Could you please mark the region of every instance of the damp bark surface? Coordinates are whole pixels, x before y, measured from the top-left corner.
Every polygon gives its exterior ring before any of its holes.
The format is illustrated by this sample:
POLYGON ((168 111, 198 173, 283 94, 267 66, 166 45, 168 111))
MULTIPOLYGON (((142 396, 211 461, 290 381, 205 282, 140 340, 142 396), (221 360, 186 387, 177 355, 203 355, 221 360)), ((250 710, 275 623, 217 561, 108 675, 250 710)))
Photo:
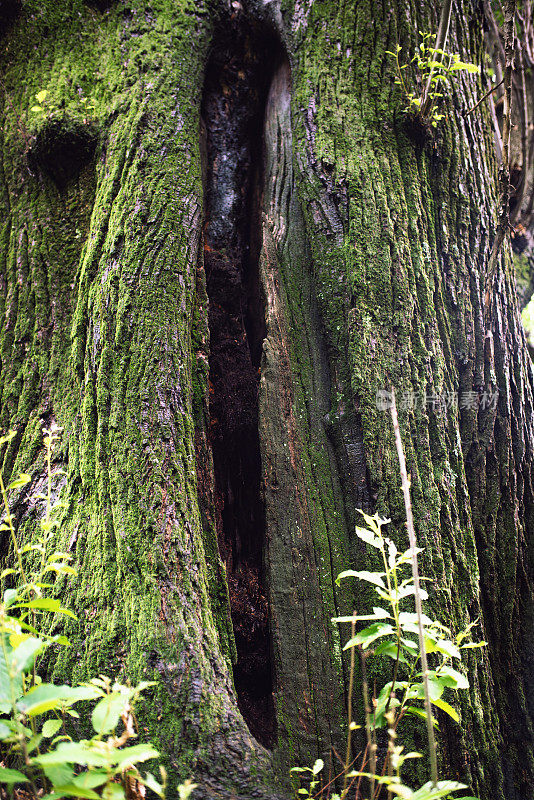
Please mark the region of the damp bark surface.
POLYGON ((275 729, 268 601, 266 596, 264 560, 265 519, 258 421, 258 398, 262 349, 265 325, 259 277, 264 109, 278 49, 268 35, 261 36, 250 26, 228 26, 216 37, 205 80, 202 114, 205 127, 206 191, 204 245, 204 261, 209 308, 210 355, 209 360, 210 400, 210 435, 215 477, 215 517, 220 554, 226 566, 232 620, 237 654, 233 672, 239 707, 253 735, 266 747, 273 746, 275 729))

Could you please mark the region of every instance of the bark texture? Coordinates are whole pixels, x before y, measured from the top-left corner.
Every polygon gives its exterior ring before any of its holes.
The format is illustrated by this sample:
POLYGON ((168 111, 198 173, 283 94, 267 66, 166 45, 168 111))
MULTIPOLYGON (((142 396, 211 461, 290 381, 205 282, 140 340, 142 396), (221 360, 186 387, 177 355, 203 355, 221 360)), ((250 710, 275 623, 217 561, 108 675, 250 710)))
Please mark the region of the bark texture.
MULTIPOLYGON (((405 118, 387 50, 414 51, 417 30, 436 30, 436 4, 353 2, 139 0, 87 3, 77 0, 24 0, 3 18, 0 273, 1 424, 19 430, 4 458, 4 469, 33 471, 34 481, 14 502, 28 537, 36 518, 24 502, 43 478, 40 428, 54 420, 66 429, 57 465, 66 469, 61 545, 73 553, 80 577, 62 587, 81 622, 67 631, 75 647, 54 664, 53 677, 74 679, 101 672, 158 680, 140 713, 149 734, 165 755, 173 779, 195 776, 198 797, 288 798, 288 767, 342 750, 346 682, 341 646, 348 632, 334 627, 329 618, 366 602, 333 582, 341 569, 366 567, 372 556, 352 534, 358 507, 388 515, 403 540, 403 506, 389 415, 377 408, 376 393, 388 387, 436 398, 446 392, 478 400, 499 389, 496 408, 480 403, 443 410, 430 401, 401 411, 400 421, 412 483, 415 522, 430 586, 432 612, 457 629, 479 618, 488 650, 468 656, 472 689, 458 704, 461 726, 443 724, 439 744, 443 770, 469 783, 482 800, 530 800, 534 791, 532 542, 533 374, 521 327, 509 252, 500 259, 493 318, 494 354, 485 345, 482 290, 496 222, 496 168, 488 109, 465 116, 483 92, 475 76, 457 78, 446 95, 446 116, 435 135, 405 118), (268 656, 270 688, 256 717, 250 680, 268 656), (227 110, 255 102, 255 118, 241 123, 227 110), (44 112, 30 111, 42 89, 49 90, 44 112), (243 480, 224 470, 225 447, 243 480)), ((478 4, 457 2, 448 46, 470 61, 482 57, 478 4)))

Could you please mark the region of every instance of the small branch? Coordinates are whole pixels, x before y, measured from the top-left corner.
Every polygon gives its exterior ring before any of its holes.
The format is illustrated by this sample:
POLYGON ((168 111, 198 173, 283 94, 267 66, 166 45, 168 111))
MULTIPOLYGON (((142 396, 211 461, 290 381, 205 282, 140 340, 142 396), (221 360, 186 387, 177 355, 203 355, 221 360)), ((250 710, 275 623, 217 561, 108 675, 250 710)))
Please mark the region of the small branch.
POLYGON ((509 159, 511 119, 512 85, 514 61, 514 25, 516 6, 516 0, 507 0, 505 7, 504 38, 505 42, 505 57, 503 111, 503 133, 502 138, 503 156, 499 175, 500 205, 499 220, 487 268, 484 301, 484 310, 486 321, 488 320, 491 306, 493 283, 497 269, 499 253, 507 232, 509 223, 510 181, 509 159))
POLYGON ((370 796, 371 800, 375 797, 376 752, 376 747, 371 732, 372 725, 371 718, 371 711, 369 703, 369 695, 366 662, 366 655, 361 647, 359 648, 361 659, 362 683, 362 687, 365 715, 365 724, 367 740, 367 747, 369 752, 370 762, 370 796))
POLYGON ((490 112, 492 120, 496 151, 497 159, 500 165, 502 162, 502 138, 498 120, 494 100, 491 94, 489 99, 490 112))
POLYGON ((431 781, 436 787, 438 779, 436 746, 433 727, 429 689, 427 656, 424 637, 424 627, 422 617, 422 606, 417 554, 417 543, 413 519, 410 492, 410 483, 407 472, 404 453, 398 420, 394 388, 391 388, 391 414, 401 475, 402 487, 406 512, 408 534, 412 557, 412 569, 414 588, 415 603, 418 626, 419 643, 425 700, 425 708, 431 772, 431 781))
MULTIPOLYGON (((341 794, 341 798, 345 798, 348 790, 347 784, 349 767, 351 760, 352 715, 352 699, 354 682, 355 656, 354 647, 351 648, 350 664, 349 685, 347 707, 347 721, 348 727, 346 753, 343 782, 343 789, 341 794)), ((356 611, 354 611, 353 615, 351 633, 351 639, 354 639, 355 635, 356 611)))
POLYGON ((469 115, 477 109, 484 101, 504 83, 504 76, 501 81, 492 88, 470 109, 465 113, 465 116, 469 115))

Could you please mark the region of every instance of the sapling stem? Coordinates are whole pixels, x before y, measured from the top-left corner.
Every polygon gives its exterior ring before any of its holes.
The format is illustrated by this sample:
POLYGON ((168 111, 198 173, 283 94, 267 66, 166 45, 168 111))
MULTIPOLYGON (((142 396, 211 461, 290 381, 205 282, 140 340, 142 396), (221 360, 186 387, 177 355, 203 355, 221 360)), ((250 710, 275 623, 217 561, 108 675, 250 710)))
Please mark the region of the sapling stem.
POLYGON ((376 753, 376 746, 372 734, 372 728, 374 732, 374 726, 372 726, 371 711, 369 701, 369 695, 367 674, 366 661, 367 655, 360 644, 359 649, 361 660, 362 684, 362 689, 365 713, 365 725, 367 741, 367 747, 369 752, 370 766, 370 800, 373 800, 375 793, 376 753))
MULTIPOLYGON (((351 760, 352 717, 352 700, 354 681, 355 661, 354 648, 351 648, 349 686, 347 705, 347 719, 348 723, 347 742, 345 764, 344 772, 343 789, 341 797, 345 798, 348 790, 347 786, 349 767, 351 760)), ((356 613, 354 610, 353 615, 351 631, 351 638, 354 638, 355 634, 356 613)))
POLYGON ((436 746, 432 718, 428 676, 428 666, 424 635, 424 630, 417 553, 417 543, 413 519, 410 492, 410 482, 408 477, 401 435, 398 420, 394 388, 391 387, 391 414, 400 469, 410 547, 416 612, 418 628, 419 647, 423 680, 427 731, 429 750, 431 774, 431 781, 435 787, 438 779, 436 746))

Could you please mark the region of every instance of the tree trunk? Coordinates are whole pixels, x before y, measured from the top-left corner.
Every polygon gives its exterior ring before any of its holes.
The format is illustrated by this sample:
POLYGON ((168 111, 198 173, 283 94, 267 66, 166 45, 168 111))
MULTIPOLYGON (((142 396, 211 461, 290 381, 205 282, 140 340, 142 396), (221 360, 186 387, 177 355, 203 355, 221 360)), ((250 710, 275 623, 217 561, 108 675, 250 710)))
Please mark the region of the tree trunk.
MULTIPOLYGON (((496 221, 496 168, 488 108, 464 115, 482 94, 475 75, 453 77, 444 102, 445 117, 434 132, 405 116, 389 51, 400 42, 407 62, 416 47, 417 31, 437 30, 436 3, 325 2, 128 0, 84 2, 80 0, 4 0, 2 52, 1 274, 1 424, 19 431, 4 457, 4 470, 31 470, 34 479, 14 505, 28 538, 38 513, 28 500, 44 478, 40 428, 54 420, 65 429, 56 467, 67 470, 60 488, 66 505, 58 544, 72 552, 79 575, 61 588, 80 620, 67 629, 74 646, 53 664, 53 678, 75 680, 99 673, 157 680, 139 715, 171 771, 171 799, 177 779, 194 776, 200 797, 287 798, 289 767, 343 753, 347 677, 341 649, 349 631, 332 626, 331 617, 367 602, 334 579, 342 569, 363 567, 371 557, 353 533, 358 507, 390 516, 399 540, 406 536, 392 425, 376 398, 393 383, 401 399, 417 394, 416 408, 400 407, 400 421, 411 479, 415 518, 433 612, 456 631, 479 618, 488 649, 468 656, 471 690, 458 704, 462 725, 442 723, 439 744, 443 774, 464 780, 482 800, 529 800, 534 792, 532 543, 533 376, 520 319, 508 249, 502 257, 492 319, 493 351, 486 340, 483 313, 484 277, 496 221), (460 398, 460 407, 439 408, 443 395, 460 398), (47 90, 42 111, 31 111, 41 90, 47 90)), ((451 25, 449 49, 477 62, 481 60, 482 25, 477 2, 458 0, 451 25)))

